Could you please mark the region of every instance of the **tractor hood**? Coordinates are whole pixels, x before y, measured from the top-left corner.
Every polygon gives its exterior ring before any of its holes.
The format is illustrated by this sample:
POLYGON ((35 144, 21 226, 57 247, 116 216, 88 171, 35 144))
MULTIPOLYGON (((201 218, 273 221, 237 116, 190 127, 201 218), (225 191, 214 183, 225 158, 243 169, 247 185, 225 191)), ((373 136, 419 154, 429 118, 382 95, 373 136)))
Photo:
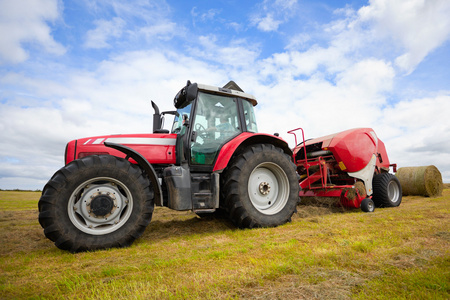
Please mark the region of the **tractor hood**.
POLYGON ((177 134, 127 134, 125 135, 112 135, 91 137, 74 140, 68 143, 66 147, 65 160, 66 164, 76 159, 82 158, 91 155, 97 155, 108 154, 123 158, 127 155, 119 151, 111 148, 104 145, 105 142, 123 145, 128 147, 138 152, 152 164, 171 164, 175 163, 176 159, 175 147, 177 134))

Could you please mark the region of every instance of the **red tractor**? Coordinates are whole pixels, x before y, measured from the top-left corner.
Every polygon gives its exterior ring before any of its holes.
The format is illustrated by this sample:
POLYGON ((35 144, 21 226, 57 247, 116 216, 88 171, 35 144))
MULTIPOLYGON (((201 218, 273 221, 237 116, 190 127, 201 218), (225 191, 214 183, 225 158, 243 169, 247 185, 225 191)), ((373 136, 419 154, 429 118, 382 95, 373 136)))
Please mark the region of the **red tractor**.
POLYGON ((286 223, 290 220, 299 202, 299 178, 292 160, 292 152, 287 143, 276 135, 258 133, 253 107, 258 103, 253 96, 245 93, 232 81, 222 89, 189 82, 174 98, 175 111, 159 113, 158 107, 152 102, 155 113, 153 117, 153 134, 110 135, 78 139, 68 143, 65 152, 65 166, 55 173, 44 188, 39 203, 39 221, 46 235, 57 247, 74 252, 128 246, 144 232, 152 217, 154 205, 167 207, 176 210, 191 210, 198 214, 211 213, 219 209, 226 211, 231 220, 240 228, 269 227, 286 223), (161 129, 165 114, 175 114, 172 131, 161 129))
MULTIPOLYGON (((180 211, 191 210, 199 215, 223 210, 238 228, 271 227, 289 222, 302 195, 325 195, 339 196, 343 202, 351 200, 350 206, 364 208, 366 201, 373 206, 371 185, 373 174, 373 197, 376 205, 397 206, 401 200, 401 188, 388 172, 389 164, 384 146, 371 130, 367 136, 378 146, 368 149, 352 145, 345 149, 335 142, 339 134, 332 139, 304 141, 292 151, 284 140, 275 135, 258 133, 253 107, 258 103, 253 96, 243 92, 233 81, 221 88, 188 82, 175 97, 174 105, 177 110, 160 113, 158 107, 152 102, 155 113, 153 117, 153 133, 99 136, 74 140, 67 144, 65 152, 65 166, 58 170, 44 187, 39 203, 39 221, 47 238, 53 241, 58 248, 75 252, 129 246, 142 234, 151 220, 155 204, 180 211), (171 131, 161 128, 166 114, 175 115, 171 131), (366 158, 367 150, 373 154, 367 163, 366 158), (366 191, 354 188, 362 183, 366 191), (352 198, 348 194, 355 189, 357 194, 352 198)), ((348 141, 357 144, 359 136, 348 141)), ((364 135, 364 143, 369 143, 364 135)))

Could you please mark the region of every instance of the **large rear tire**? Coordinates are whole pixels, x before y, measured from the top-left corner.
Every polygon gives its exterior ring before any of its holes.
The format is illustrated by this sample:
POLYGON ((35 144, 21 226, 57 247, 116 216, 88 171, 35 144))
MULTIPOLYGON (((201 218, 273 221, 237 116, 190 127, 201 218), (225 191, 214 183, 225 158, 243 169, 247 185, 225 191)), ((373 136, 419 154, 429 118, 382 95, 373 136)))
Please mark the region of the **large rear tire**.
POLYGON ((233 223, 240 228, 269 227, 277 226, 290 221, 293 214, 299 201, 299 186, 298 175, 296 172, 296 167, 292 162, 289 156, 284 153, 281 149, 269 144, 258 144, 251 147, 244 152, 233 159, 230 164, 224 172, 224 179, 222 187, 223 198, 225 202, 225 206, 233 223))
POLYGON ((395 175, 388 173, 381 173, 374 176, 373 181, 373 195, 372 199, 377 207, 395 207, 399 206, 402 200, 402 190, 401 185, 398 179, 395 175))
POLYGON ((149 181, 143 174, 141 169, 137 166, 124 159, 108 155, 90 156, 72 162, 57 171, 46 185, 39 201, 39 221, 44 230, 46 237, 53 241, 58 248, 72 252, 87 251, 117 247, 126 247, 130 245, 141 235, 151 220, 154 207, 154 194, 149 181))

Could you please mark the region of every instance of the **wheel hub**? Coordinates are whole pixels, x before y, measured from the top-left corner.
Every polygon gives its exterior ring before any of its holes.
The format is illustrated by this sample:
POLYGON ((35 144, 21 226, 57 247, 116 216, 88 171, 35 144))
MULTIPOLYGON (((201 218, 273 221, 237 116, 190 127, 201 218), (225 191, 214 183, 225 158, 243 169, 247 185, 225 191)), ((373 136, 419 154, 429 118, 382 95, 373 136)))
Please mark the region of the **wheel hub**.
POLYGON ((87 208, 89 212, 90 215, 92 215, 100 217, 106 217, 110 215, 114 212, 116 206, 117 206, 115 202, 116 199, 109 193, 103 194, 99 192, 93 195, 94 197, 91 202, 87 202, 87 208))
POLYGON ((259 190, 262 195, 266 195, 269 194, 270 190, 270 184, 267 182, 261 182, 259 186, 259 190))
POLYGON ((95 235, 100 235, 107 234, 116 230, 124 224, 131 214, 132 208, 132 199, 131 194, 125 185, 114 179, 106 177, 94 178, 83 183, 72 193, 68 207, 69 217, 74 225, 79 229, 84 232, 95 235))

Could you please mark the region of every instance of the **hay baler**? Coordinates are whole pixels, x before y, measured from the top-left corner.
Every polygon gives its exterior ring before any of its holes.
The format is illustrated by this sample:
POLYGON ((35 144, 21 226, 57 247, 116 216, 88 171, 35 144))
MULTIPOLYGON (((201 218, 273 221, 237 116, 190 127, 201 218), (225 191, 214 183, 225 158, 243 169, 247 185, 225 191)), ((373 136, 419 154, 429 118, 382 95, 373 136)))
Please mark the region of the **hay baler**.
POLYGON ((373 211, 375 207, 394 207, 400 205, 402 197, 402 192, 400 182, 393 174, 389 173, 391 166, 396 172, 396 164, 390 164, 384 143, 378 138, 373 129, 369 128, 362 128, 352 129, 322 137, 305 141, 303 128, 298 128, 288 132, 295 135, 295 147, 293 153, 293 158, 300 176, 300 197, 338 197, 342 206, 360 208, 364 211, 369 212, 373 211), (297 137, 295 131, 302 131, 302 142, 297 145, 297 137))

